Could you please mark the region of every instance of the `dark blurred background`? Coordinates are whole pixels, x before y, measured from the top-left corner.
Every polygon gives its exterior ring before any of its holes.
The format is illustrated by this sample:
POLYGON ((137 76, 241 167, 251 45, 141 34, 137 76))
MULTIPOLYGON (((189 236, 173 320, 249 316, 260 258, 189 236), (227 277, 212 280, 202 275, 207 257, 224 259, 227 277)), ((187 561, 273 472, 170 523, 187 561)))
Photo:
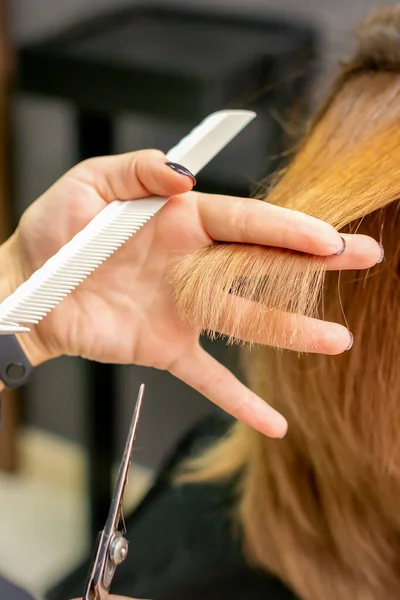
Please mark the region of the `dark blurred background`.
MULTIPOLYGON (((249 81, 252 65, 235 64, 229 56, 219 56, 220 61, 229 62, 229 68, 238 72, 237 80, 223 98, 210 101, 210 109, 230 107, 253 107, 253 98, 259 91, 262 114, 247 131, 208 168, 204 177, 221 185, 214 185, 212 190, 229 192, 236 177, 238 190, 249 188, 269 169, 269 158, 276 153, 277 140, 269 137, 276 132, 275 124, 279 117, 283 120, 289 116, 284 106, 274 103, 264 86, 274 85, 281 88, 283 99, 288 105, 298 99, 294 96, 284 97, 286 81, 299 79, 300 72, 316 65, 311 49, 307 58, 307 47, 303 64, 278 63, 272 72, 256 72, 254 81, 249 81), (230 168, 232 153, 243 165, 240 171, 230 168), (248 79, 240 81, 241 74, 248 79)), ((15 189, 13 200, 19 213, 79 158, 76 121, 77 111, 73 103, 64 98, 41 94, 20 92, 16 95, 13 106, 15 146, 15 189)), ((228 18, 235 16, 273 21, 283 19, 292 27, 310 28, 310 38, 304 35, 307 44, 315 34, 315 49, 321 69, 332 62, 335 55, 346 47, 351 24, 357 21, 368 3, 321 0, 302 2, 295 0, 228 0, 207 1, 185 0, 171 5, 200 10, 209 15, 224 12, 228 18)), ((42 367, 27 392, 25 416, 30 424, 48 429, 79 441, 84 437, 83 421, 80 417, 83 389, 81 361, 63 359, 42 367), (57 403, 52 397, 57 388, 57 403)), ((86 22, 111 9, 144 5, 133 0, 74 0, 69 2, 44 0, 14 0, 9 3, 14 43, 21 47, 33 41, 41 41, 65 32, 72 25, 82 20, 86 22)), ((157 147, 167 150, 198 121, 192 115, 183 123, 172 117, 130 112, 125 105, 122 111, 114 111, 115 140, 112 151, 119 152, 148 147, 157 147)), ((155 387, 148 404, 156 408, 155 415, 163 426, 148 446, 142 460, 153 466, 159 459, 165 443, 172 433, 166 424, 177 427, 186 420, 182 412, 195 416, 198 410, 207 410, 208 406, 199 399, 195 402, 186 401, 178 408, 176 396, 182 389, 168 378, 168 386, 155 387)), ((133 384, 137 381, 134 369, 121 369, 119 380, 119 395, 121 402, 122 431, 131 405, 133 384)), ((212 70, 213 65, 203 61, 200 47, 193 50, 197 69, 212 70)), ((263 52, 274 53, 276 41, 266 30, 263 52)), ((238 59, 256 60, 258 54, 239 47, 238 59)), ((161 108, 165 90, 154 87, 154 95, 161 108)), ((150 2, 143 3, 148 7, 154 4, 168 8, 171 2, 150 2)), ((114 46, 105 42, 103 50, 113 52, 114 46)), ((250 30, 244 37, 244 45, 254 35, 250 30)), ((104 84, 108 96, 113 94, 106 79, 104 84)), ((142 430, 146 438, 148 423, 144 422, 142 430)), ((206 106, 197 112, 206 116, 206 106)), ((72 43, 71 47, 78 53, 80 48, 72 43)), ((126 87, 132 86, 132 80, 126 79, 126 87)), ((204 52, 209 41, 203 38, 204 52)), ((114 65, 118 68, 118 48, 114 65)), ((166 39, 166 45, 173 45, 173 40, 166 39)), ((160 39, 155 39, 154 46, 160 45, 160 39)), ((86 49, 81 42, 82 57, 86 49)), ((155 35, 162 35, 162 20, 161 28, 155 35)), ((101 141, 97 153, 102 154, 101 141)), ((187 101, 181 96, 183 108, 187 101)), ((232 53, 232 46, 225 50, 232 53)), ((150 58, 155 63, 156 55, 150 58)))
MULTIPOLYGON (((9 40, 3 51, 4 91, 4 160, 0 168, 7 172, 0 207, 10 231, 25 208, 74 163, 87 156, 153 147, 166 151, 211 111, 227 108, 248 108, 258 111, 257 120, 199 176, 199 190, 248 196, 260 180, 279 165, 279 157, 291 142, 286 133, 305 115, 326 84, 337 58, 348 50, 354 25, 376 3, 371 0, 222 0, 140 1, 130 0, 11 0, 4 2, 3 37, 9 40)), ((42 589, 73 566, 103 514, 109 488, 113 458, 121 451, 139 382, 146 381, 148 389, 139 437, 138 468, 150 478, 179 436, 212 409, 207 401, 167 374, 148 369, 95 365, 76 359, 61 358, 39 368, 33 381, 24 391, 5 400, 5 423, 0 433, 0 553, 0 572, 16 577, 40 595, 42 589), (20 519, 12 520, 11 528, 5 513, 21 513, 30 506, 24 532, 31 554, 48 540, 35 567, 20 569, 10 538, 20 519), (47 510, 47 521, 64 533, 64 554, 56 555, 61 541, 44 532, 39 508, 47 510), (81 538, 74 550, 74 538, 81 538)), ((210 351, 231 368, 236 369, 236 353, 219 342, 205 342, 210 351)))

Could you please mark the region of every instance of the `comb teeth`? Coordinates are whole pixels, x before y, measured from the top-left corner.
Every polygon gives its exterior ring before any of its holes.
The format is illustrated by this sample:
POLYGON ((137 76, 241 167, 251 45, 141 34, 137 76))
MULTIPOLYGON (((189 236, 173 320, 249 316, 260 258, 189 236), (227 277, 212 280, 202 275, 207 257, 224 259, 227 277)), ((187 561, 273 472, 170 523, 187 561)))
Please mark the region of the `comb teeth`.
POLYGON ((116 251, 156 213, 166 201, 166 199, 154 198, 145 201, 145 209, 142 201, 132 202, 113 202, 95 217, 83 231, 79 233, 13 294, 0 305, 0 332, 8 332, 10 328, 14 332, 27 329, 19 326, 37 324, 108 258, 116 251))
MULTIPOLYGON (((64 246, 10 296, 0 306, 0 333, 15 333, 30 330, 22 325, 36 324, 42 319, 65 298, 133 235, 141 229, 158 211, 167 202, 166 198, 153 197, 141 200, 112 202, 95 217, 91 222, 68 243, 64 246)), ((166 155, 169 160, 182 163, 195 175, 254 118, 255 114, 249 111, 222 111, 207 118, 166 155)))

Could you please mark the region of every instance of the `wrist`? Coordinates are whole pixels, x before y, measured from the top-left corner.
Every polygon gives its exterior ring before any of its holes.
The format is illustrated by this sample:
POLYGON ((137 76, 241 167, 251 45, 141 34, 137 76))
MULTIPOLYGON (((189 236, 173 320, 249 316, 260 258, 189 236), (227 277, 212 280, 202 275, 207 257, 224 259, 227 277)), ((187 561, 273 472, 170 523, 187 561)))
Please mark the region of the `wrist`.
MULTIPOLYGON (((27 263, 23 259, 22 253, 19 244, 17 233, 14 233, 9 239, 0 246, 0 303, 15 291, 32 274, 23 266, 27 263)), ((45 348, 41 342, 36 330, 37 326, 32 326, 30 332, 19 334, 15 336, 32 366, 37 366, 50 358, 45 348)), ((0 391, 4 388, 3 382, 1 382, 0 391)))

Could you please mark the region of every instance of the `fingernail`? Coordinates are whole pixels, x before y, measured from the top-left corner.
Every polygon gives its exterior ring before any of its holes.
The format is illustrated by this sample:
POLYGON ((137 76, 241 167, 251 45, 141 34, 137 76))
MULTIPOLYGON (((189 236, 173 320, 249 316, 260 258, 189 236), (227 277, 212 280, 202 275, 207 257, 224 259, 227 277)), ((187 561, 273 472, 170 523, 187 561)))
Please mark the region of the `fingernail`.
POLYGON ((380 247, 381 253, 379 260, 378 259, 377 264, 381 263, 384 259, 384 255, 385 255, 384 249, 381 243, 377 242, 379 247, 380 247))
POLYGON ((349 351, 352 347, 354 342, 354 337, 352 333, 350 332, 349 331, 350 341, 345 351, 349 351))
POLYGON ((346 248, 346 243, 345 239, 341 236, 340 236, 342 240, 342 248, 337 252, 333 254, 336 256, 343 254, 346 248))
POLYGON ((194 175, 185 167, 177 163, 171 162, 167 162, 166 165, 170 168, 174 170, 176 172, 182 175, 184 175, 191 178, 193 182, 193 185, 196 185, 196 179, 194 175))

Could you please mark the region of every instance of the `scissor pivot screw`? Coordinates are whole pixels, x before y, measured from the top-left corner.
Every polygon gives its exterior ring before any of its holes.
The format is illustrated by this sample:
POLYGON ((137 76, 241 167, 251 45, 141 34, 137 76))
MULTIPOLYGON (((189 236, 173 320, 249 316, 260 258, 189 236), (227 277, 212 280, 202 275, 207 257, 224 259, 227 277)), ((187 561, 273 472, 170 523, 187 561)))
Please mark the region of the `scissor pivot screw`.
POLYGON ((110 558, 112 562, 116 565, 120 564, 126 559, 128 552, 128 541, 124 537, 120 536, 114 539, 111 545, 110 550, 110 558))

